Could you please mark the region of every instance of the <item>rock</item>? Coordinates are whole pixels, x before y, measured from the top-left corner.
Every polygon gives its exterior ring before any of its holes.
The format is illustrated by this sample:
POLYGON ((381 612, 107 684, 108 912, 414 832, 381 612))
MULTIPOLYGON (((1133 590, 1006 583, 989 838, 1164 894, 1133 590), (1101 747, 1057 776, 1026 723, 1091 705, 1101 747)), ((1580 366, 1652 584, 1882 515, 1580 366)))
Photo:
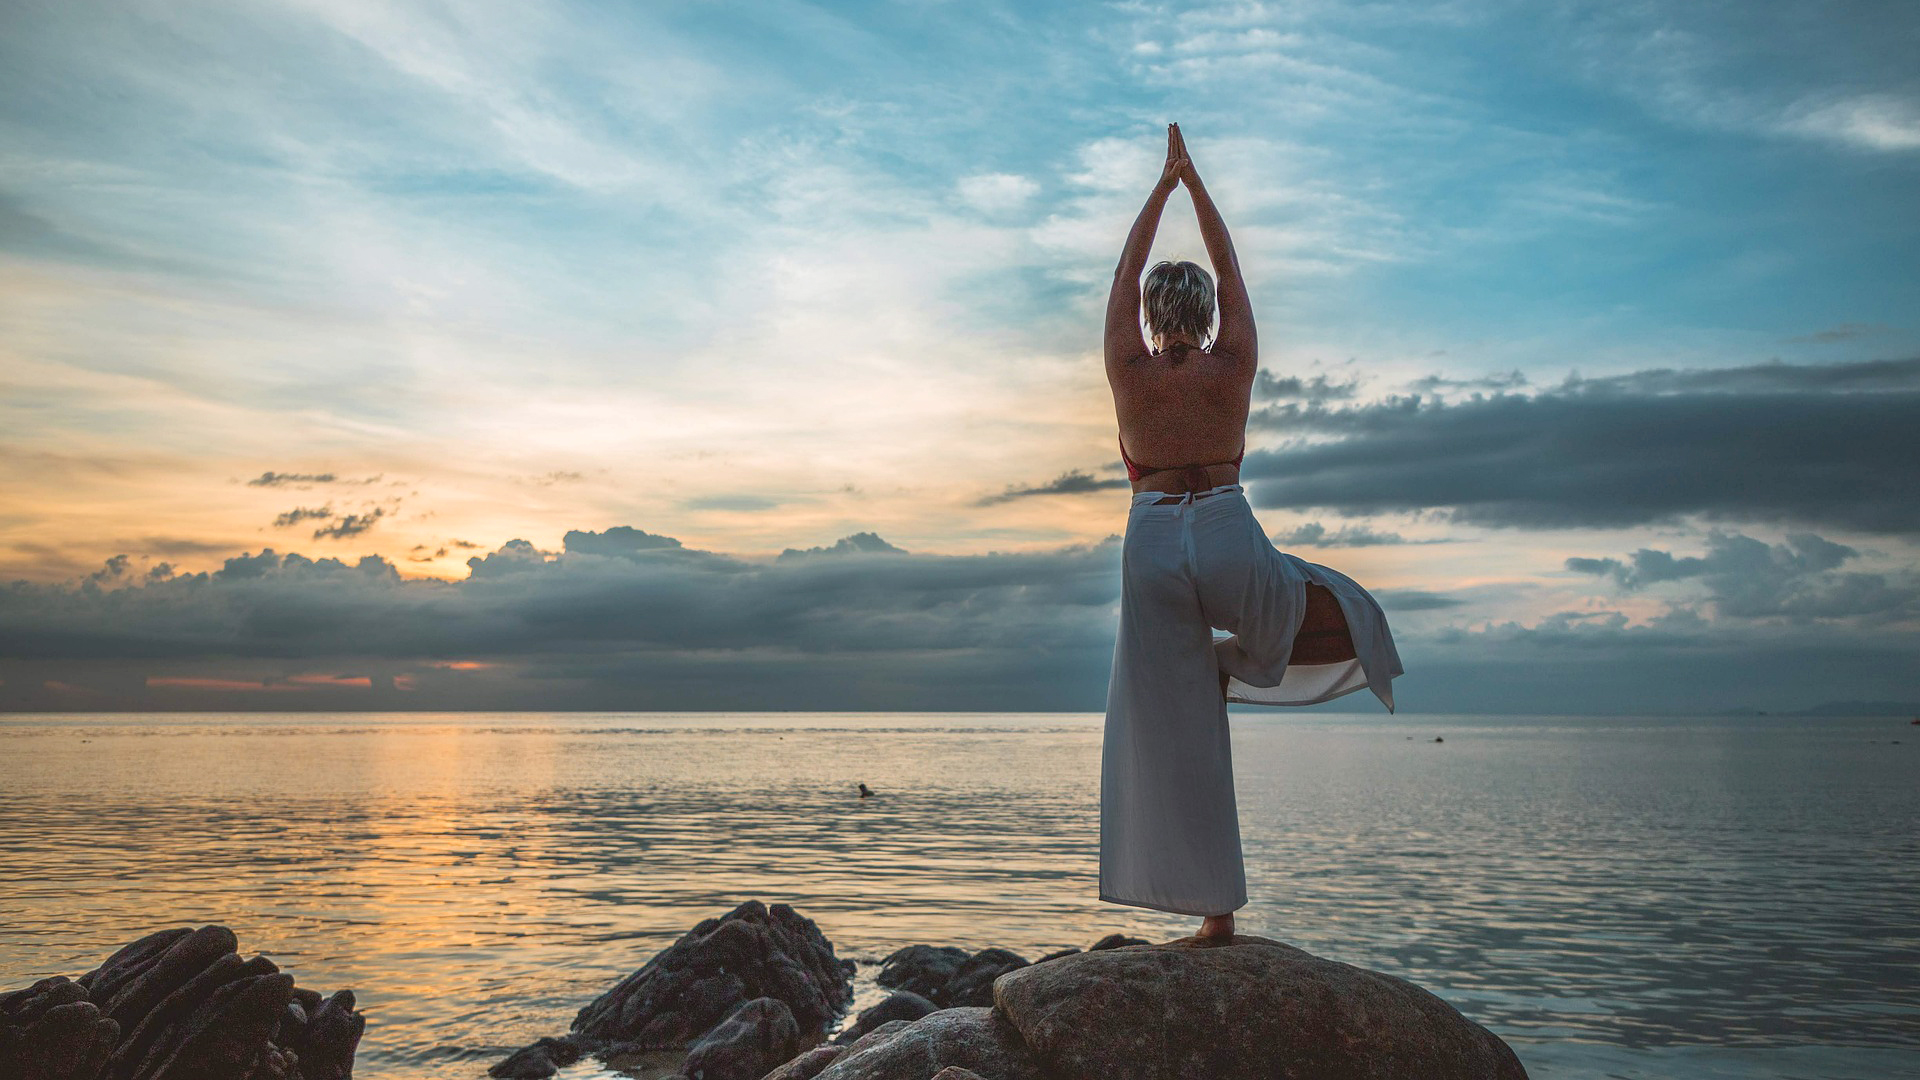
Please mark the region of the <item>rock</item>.
POLYGON ((882 961, 882 968, 875 980, 882 987, 912 992, 938 1002, 940 993, 958 970, 972 958, 965 949, 950 946, 938 947, 917 943, 897 950, 882 961))
POLYGON ((957 971, 934 1000, 943 1007, 984 1007, 993 1005, 992 985, 998 977, 1010 971, 1029 966, 1028 961, 1006 949, 989 948, 976 953, 957 971))
POLYGON ((1069 948, 1046 954, 1034 961, 1034 963, 1041 963, 1078 953, 1082 950, 1076 947, 1069 948))
POLYGON ((743 1003, 762 996, 777 999, 787 1007, 803 1036, 820 1036, 851 1002, 850 965, 836 960, 832 946, 813 923, 786 904, 747 900, 723 917, 706 919, 577 1014, 571 1030, 588 1041, 632 1043, 655 1048, 688 1048, 743 1003))
POLYGON ((582 1048, 572 1040, 565 1038, 544 1038, 515 1052, 489 1069, 490 1076, 507 1080, 539 1080, 554 1075, 560 1068, 578 1061, 582 1055, 582 1048))
POLYGON ((224 926, 164 930, 133 941, 76 981, 58 977, 0 997, 0 1077, 18 1080, 349 1080, 364 1018, 353 1010, 353 995, 343 991, 316 1012, 320 994, 299 988, 266 957, 240 958, 234 934, 224 926))
POLYGON ((853 1042, 881 1024, 895 1020, 916 1020, 936 1010, 940 1007, 922 995, 907 990, 897 990, 883 1001, 860 1012, 855 1021, 833 1039, 833 1044, 844 1045, 853 1042))
MULTIPOLYGON (((1218 945, 1190 937, 1162 944, 1098 950, 1011 972, 994 983, 995 1010, 1055 1075, 1065 1080, 1180 1080, 1191 1078, 1311 1077, 1320 1080, 1525 1080, 1525 1071, 1509 1047, 1436 996, 1402 979, 1319 958, 1269 939, 1240 935, 1218 945)), ((991 1077, 991 1069, 956 1060, 991 1077)))
POLYGON ((1150 944, 1146 939, 1131 937, 1116 933, 1104 937, 1089 947, 1089 951, 1096 951, 1129 946, 1150 944))
POLYGON ((987 1080, 974 1071, 958 1066, 948 1066, 936 1074, 931 1080, 987 1080))
POLYGON ((928 1080, 949 1066, 959 1066, 995 1080, 1048 1080, 1040 1065, 1015 1030, 996 1010, 982 1007, 964 1007, 939 1010, 919 1020, 887 1022, 848 1046, 842 1054, 817 1076, 817 1080, 928 1080))
POLYGON ((312 1011, 304 1032, 282 1042, 300 1055, 300 1069, 303 1080, 350 1080, 358 1044, 364 1031, 365 1019, 355 1008, 356 998, 351 990, 340 990, 312 1011))
POLYGON ((41 981, 0 998, 0 1076, 49 1080, 94 1080, 100 1073, 118 1037, 120 1029, 88 997, 84 986, 61 975, 41 981))
POLYGON ((828 1044, 810 1049, 768 1073, 762 1080, 812 1080, 845 1051, 846 1045, 828 1044))
POLYGON ((694 1044, 681 1070, 691 1080, 757 1080, 793 1056, 801 1046, 800 1030, 790 1009, 777 998, 759 997, 742 1004, 694 1044))

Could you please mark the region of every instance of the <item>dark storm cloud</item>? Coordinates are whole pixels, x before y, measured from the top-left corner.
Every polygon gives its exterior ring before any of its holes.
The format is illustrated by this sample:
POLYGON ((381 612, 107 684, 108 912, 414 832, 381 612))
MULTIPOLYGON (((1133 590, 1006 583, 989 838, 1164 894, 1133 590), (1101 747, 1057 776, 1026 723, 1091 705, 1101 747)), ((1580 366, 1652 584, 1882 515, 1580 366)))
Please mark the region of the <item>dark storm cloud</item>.
POLYGON ((1073 469, 1043 484, 1027 487, 1010 487, 1000 493, 980 498, 976 505, 992 505, 1030 496, 1068 494, 1084 494, 1100 491, 1130 488, 1129 480, 1120 477, 1098 478, 1083 470, 1073 469))
POLYGON ((1920 614, 1920 585, 1909 575, 1906 581, 1893 580, 1883 573, 1839 572, 1841 566, 1860 552, 1811 533, 1790 534, 1782 544, 1771 544, 1745 535, 1715 531, 1709 534, 1704 555, 1679 557, 1668 551, 1642 548, 1626 558, 1567 558, 1568 570, 1606 577, 1628 592, 1667 582, 1697 581, 1720 615, 1736 618, 1849 619, 1861 617, 1896 618, 1920 614))
POLYGON ((1271 407, 1269 421, 1285 412, 1285 430, 1308 438, 1249 454, 1241 472, 1256 506, 1325 509, 1355 515, 1443 508, 1456 520, 1480 525, 1540 528, 1637 525, 1695 514, 1718 519, 1800 523, 1900 534, 1920 533, 1920 438, 1920 359, 1821 366, 1774 364, 1710 371, 1655 370, 1601 379, 1575 380, 1532 396, 1500 395, 1449 403, 1410 397, 1336 410, 1315 405, 1271 407))

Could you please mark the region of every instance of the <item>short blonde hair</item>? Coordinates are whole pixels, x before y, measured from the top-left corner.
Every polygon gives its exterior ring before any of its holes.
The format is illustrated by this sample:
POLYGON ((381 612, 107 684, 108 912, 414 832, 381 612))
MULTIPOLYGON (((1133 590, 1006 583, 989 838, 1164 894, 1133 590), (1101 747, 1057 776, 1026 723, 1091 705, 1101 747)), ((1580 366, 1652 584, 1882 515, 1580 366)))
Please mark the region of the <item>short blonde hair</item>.
POLYGON ((1191 261, 1162 261, 1152 267, 1144 280, 1142 300, 1150 333, 1164 335, 1184 334, 1203 344, 1214 322, 1215 291, 1213 280, 1206 269, 1191 261))

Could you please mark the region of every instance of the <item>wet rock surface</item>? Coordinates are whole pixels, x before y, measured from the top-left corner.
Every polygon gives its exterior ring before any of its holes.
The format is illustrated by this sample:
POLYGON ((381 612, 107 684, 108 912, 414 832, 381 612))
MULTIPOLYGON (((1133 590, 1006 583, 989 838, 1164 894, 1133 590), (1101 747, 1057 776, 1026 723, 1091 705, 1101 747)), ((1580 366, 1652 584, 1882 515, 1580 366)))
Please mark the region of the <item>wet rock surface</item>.
POLYGON ((349 1080, 364 1024, 349 990, 326 997, 302 987, 265 957, 240 958, 234 933, 222 926, 164 930, 136 940, 78 979, 54 977, 0 997, 0 1076, 12 1080, 349 1080))
POLYGON ((492 1077, 539 1080, 583 1054, 648 1049, 688 1049, 687 1075, 698 1080, 756 1080, 804 1047, 817 1043, 851 1005, 853 962, 835 958, 833 947, 814 923, 785 904, 747 900, 723 916, 704 920, 579 1012, 567 1037, 541 1040, 514 1053, 488 1070, 492 1077))

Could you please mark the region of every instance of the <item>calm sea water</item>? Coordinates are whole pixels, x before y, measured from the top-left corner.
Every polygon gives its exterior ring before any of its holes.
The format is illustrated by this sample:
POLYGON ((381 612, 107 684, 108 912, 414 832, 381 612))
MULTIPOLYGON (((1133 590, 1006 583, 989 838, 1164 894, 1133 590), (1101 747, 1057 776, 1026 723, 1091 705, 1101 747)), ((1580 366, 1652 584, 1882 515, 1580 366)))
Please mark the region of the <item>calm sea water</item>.
MULTIPOLYGON (((1099 716, 907 714, 15 716, 0 721, 0 990, 90 967, 123 942, 158 927, 222 922, 316 990, 355 989, 370 1020, 359 1072, 377 1078, 476 1078, 505 1050, 565 1029, 576 1009, 699 921, 751 898, 792 903, 862 967, 859 1006, 876 999, 872 962, 908 942, 1009 947, 1029 957, 1119 931, 1160 940, 1190 932, 1197 920, 1096 901, 1099 716)), ((1510 1041, 1536 1078, 1830 1078, 1920 1076, 1920 731, 1899 720, 1385 717, 1255 711, 1233 717, 1238 792, 1251 898, 1239 928, 1417 981, 1510 1041)), ((603 1075, 590 1063, 563 1075, 603 1075)))

